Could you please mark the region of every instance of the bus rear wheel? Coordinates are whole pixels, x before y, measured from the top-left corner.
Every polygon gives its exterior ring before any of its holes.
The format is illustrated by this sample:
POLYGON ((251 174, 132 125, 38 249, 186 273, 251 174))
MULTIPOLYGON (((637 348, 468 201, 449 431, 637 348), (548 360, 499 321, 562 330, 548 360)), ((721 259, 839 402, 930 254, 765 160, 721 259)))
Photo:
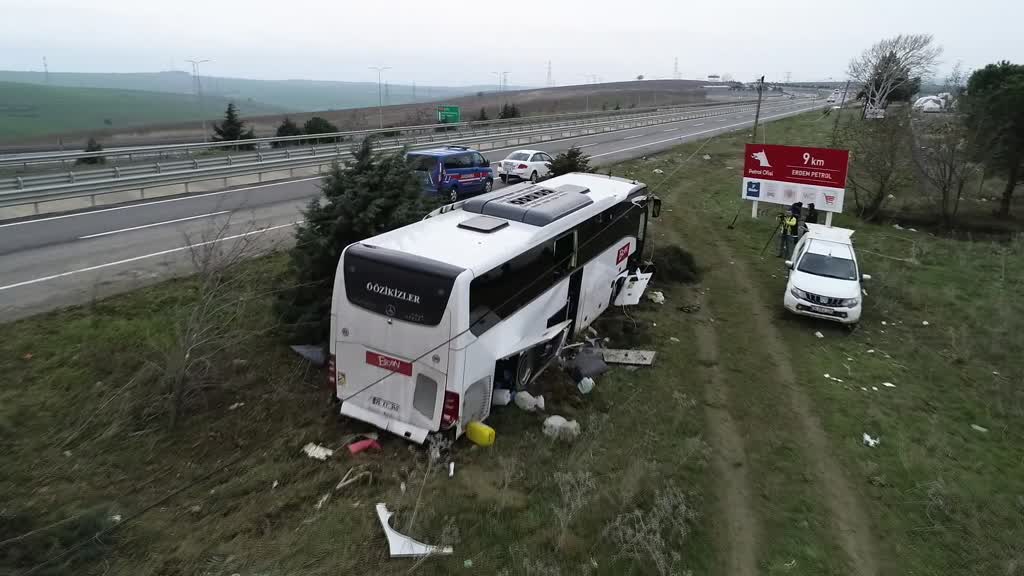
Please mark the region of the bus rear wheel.
POLYGON ((521 353, 518 359, 515 382, 515 389, 518 391, 525 390, 532 380, 535 375, 537 364, 537 354, 536 349, 531 349, 521 353))

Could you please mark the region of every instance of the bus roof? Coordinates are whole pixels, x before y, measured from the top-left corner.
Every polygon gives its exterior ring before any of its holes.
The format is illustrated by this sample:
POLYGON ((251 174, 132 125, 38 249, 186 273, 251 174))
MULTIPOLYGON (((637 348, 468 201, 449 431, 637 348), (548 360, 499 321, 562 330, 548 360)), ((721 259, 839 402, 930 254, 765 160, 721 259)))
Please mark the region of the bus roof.
MULTIPOLYGON (((555 217, 538 218, 535 212, 536 206, 527 201, 516 214, 510 207, 510 199, 518 202, 526 195, 533 201, 530 191, 539 187, 530 183, 509 186, 466 201, 451 210, 365 240, 362 244, 400 251, 412 255, 443 262, 482 274, 532 246, 551 238, 643 190, 646 186, 631 180, 593 174, 572 173, 543 182, 539 189, 558 191, 557 196, 585 195, 588 203, 565 198, 553 204, 555 217), (463 228, 459 225, 482 216, 508 223, 487 232, 476 229, 471 223, 463 228), (483 210, 492 204, 502 204, 501 210, 483 210), (473 211, 463 209, 468 203, 473 211)), ((540 193, 537 202, 550 202, 549 197, 540 193)))

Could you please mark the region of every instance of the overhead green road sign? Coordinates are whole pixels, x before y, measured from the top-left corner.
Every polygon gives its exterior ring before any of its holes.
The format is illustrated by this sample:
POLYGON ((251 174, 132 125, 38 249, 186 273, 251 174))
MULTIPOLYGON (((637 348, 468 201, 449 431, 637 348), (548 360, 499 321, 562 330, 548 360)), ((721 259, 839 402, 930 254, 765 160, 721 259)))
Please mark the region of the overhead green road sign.
POLYGON ((457 123, 461 122, 460 115, 460 107, 456 106, 437 106, 437 121, 440 123, 457 123))

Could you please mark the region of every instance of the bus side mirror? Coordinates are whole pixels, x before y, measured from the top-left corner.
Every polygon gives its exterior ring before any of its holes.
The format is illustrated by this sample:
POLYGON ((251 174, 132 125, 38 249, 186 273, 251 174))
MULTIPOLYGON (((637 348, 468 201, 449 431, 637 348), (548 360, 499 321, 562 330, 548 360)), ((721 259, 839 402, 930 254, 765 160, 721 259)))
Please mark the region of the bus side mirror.
POLYGON ((862 281, 868 281, 872 279, 871 275, 867 274, 862 274, 862 281))
POLYGON ((661 199, 657 197, 652 198, 652 204, 651 215, 655 218, 659 217, 661 211, 662 203, 661 199))

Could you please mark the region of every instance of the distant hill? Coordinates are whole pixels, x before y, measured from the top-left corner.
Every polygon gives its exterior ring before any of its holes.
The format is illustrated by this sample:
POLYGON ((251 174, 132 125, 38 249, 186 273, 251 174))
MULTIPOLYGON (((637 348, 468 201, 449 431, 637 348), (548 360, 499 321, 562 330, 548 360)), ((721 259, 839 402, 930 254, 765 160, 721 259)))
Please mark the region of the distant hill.
MULTIPOLYGON (((214 119, 222 116, 230 99, 218 96, 204 97, 201 112, 194 96, 187 94, 134 90, 74 87, 7 82, 0 82, 0 141, 9 141, 51 134, 74 132, 81 133, 117 130, 150 124, 197 121, 204 117, 214 119)), ((257 116, 281 113, 283 108, 240 98, 234 100, 243 116, 257 116)))
MULTIPOLYGON (((351 82, 296 80, 262 80, 209 76, 201 76, 204 95, 259 102, 287 111, 299 112, 332 109, 344 109, 378 105, 378 88, 376 82, 351 82)), ((72 87, 135 90, 191 95, 194 91, 192 74, 182 71, 171 71, 151 73, 78 73, 50 72, 48 76, 41 72, 21 71, 0 71, 0 81, 72 87)), ((480 86, 451 87, 397 85, 388 84, 386 88, 385 104, 396 105, 445 99, 494 89, 480 86)))

